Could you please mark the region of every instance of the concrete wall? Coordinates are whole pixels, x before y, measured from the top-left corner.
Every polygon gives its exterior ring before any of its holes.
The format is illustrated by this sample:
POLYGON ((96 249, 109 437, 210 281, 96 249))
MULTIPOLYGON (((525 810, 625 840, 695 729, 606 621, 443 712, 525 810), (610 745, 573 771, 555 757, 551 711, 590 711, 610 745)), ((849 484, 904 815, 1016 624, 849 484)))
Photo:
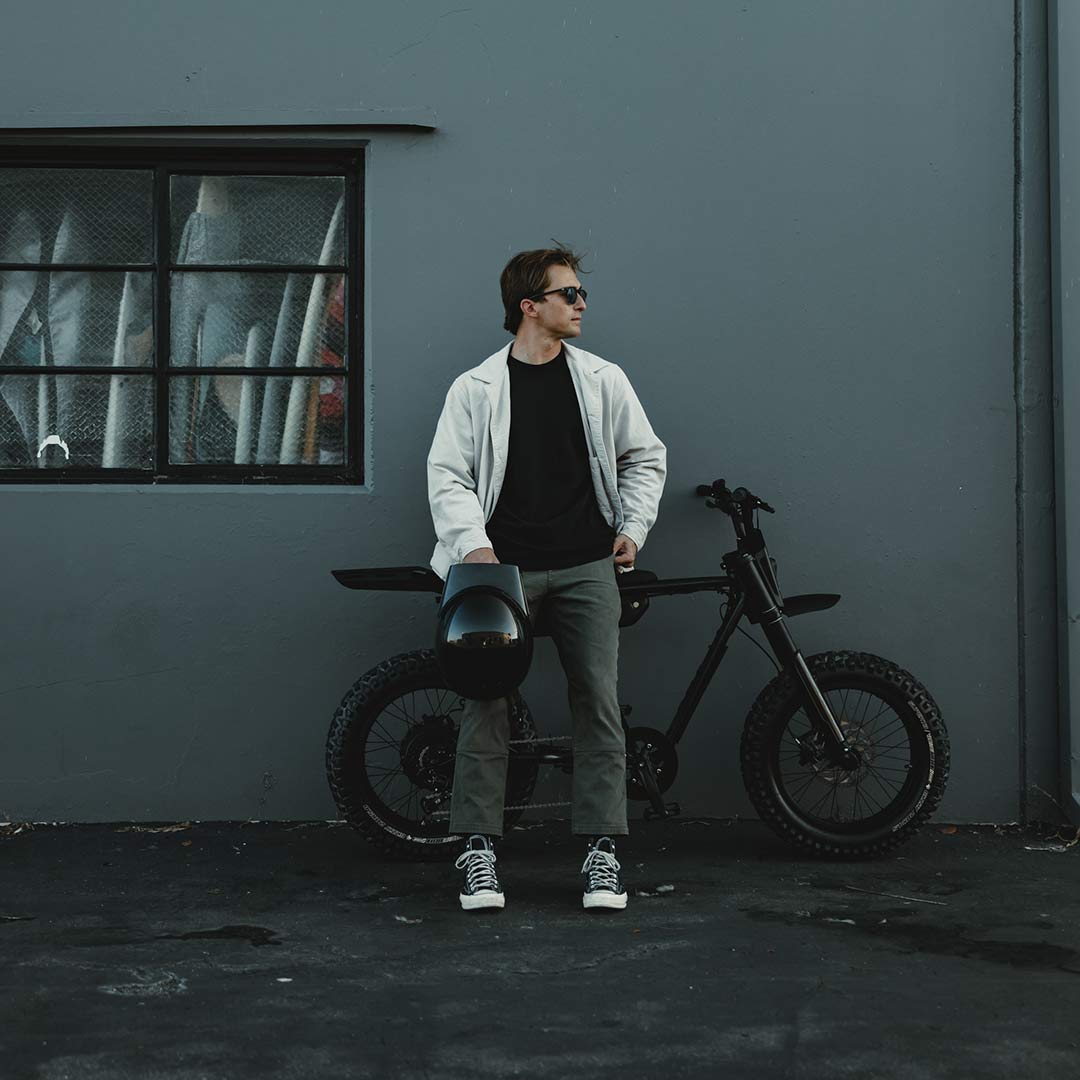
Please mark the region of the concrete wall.
MULTIPOLYGON (((877 651, 912 669, 935 694, 951 729, 955 766, 941 817, 1006 821, 1018 815, 1016 464, 1013 353, 1013 6, 1010 2, 688 3, 406 4, 189 3, 150 11, 113 0, 88 6, 62 1, 45 18, 29 6, 6 13, 0 127, 366 123, 379 116, 434 117, 435 133, 367 130, 365 332, 367 485, 359 488, 5 487, 1 517, 5 614, 0 667, 0 809, 19 819, 332 818, 322 759, 327 720, 352 679, 388 654, 430 644, 435 609, 431 597, 347 593, 330 579, 332 567, 426 564, 434 542, 426 499, 425 455, 450 380, 505 342, 497 276, 510 253, 557 239, 588 250, 589 315, 580 345, 624 366, 669 454, 668 488, 639 564, 667 576, 718 572, 727 521, 691 496, 695 484, 722 476, 762 493, 779 511, 764 522, 786 591, 842 591, 843 605, 793 624, 805 653, 833 646, 877 651)), ((686 734, 676 795, 690 813, 749 814, 736 763, 741 720, 772 668, 740 637, 686 734)), ((623 639, 620 694, 640 724, 665 727, 718 622, 717 603, 701 596, 661 599, 623 639)), ((565 686, 551 641, 542 642, 524 690, 545 729, 566 731, 565 686)))

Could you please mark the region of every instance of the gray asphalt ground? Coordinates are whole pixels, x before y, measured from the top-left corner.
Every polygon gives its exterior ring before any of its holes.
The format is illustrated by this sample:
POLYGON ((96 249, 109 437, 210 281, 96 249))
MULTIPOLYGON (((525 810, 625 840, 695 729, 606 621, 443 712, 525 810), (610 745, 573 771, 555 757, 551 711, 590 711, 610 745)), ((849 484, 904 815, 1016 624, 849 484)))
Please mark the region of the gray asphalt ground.
POLYGON ((388 861, 346 827, 330 824, 234 823, 163 827, 120 825, 7 827, 0 829, 0 1076, 3 1080, 394 1077, 475 1080, 492 1077, 1010 1078, 1080 1078, 1080 847, 1072 830, 931 825, 893 855, 868 863, 822 863, 798 857, 758 822, 675 820, 634 824, 617 851, 631 899, 626 912, 585 913, 581 907, 583 844, 559 821, 514 830, 496 850, 508 907, 500 913, 462 914, 451 859, 431 865, 388 861))

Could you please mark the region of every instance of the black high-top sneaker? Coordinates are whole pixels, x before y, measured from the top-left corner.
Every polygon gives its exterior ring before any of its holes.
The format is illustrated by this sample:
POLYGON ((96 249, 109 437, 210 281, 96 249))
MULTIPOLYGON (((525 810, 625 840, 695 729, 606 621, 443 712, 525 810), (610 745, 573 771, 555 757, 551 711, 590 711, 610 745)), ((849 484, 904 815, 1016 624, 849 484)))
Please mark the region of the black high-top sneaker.
POLYGON ((583 908, 625 909, 627 903, 627 894, 621 883, 619 875, 620 865, 614 854, 614 844, 610 837, 599 837, 590 847, 581 871, 587 878, 583 899, 583 908))
POLYGON ((496 858, 494 847, 486 835, 474 834, 468 838, 465 850, 456 860, 455 868, 464 870, 464 879, 459 898, 463 910, 500 909, 505 906, 505 899, 494 869, 496 858))

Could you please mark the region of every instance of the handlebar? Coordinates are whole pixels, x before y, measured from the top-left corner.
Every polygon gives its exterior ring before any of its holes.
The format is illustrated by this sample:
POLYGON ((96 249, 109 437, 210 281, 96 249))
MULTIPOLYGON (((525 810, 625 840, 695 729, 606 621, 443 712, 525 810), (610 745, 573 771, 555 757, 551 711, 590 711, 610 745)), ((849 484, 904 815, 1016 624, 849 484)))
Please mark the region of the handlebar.
POLYGON ((732 516, 747 518, 756 509, 762 509, 769 513, 776 513, 773 508, 745 487, 738 487, 733 491, 728 489, 725 481, 722 477, 709 485, 703 484, 696 487, 696 495, 700 497, 711 497, 712 501, 706 504, 712 508, 717 508, 732 516))
POLYGON ((772 507, 745 487, 738 487, 733 491, 728 489, 725 480, 721 478, 708 485, 696 485, 696 496, 708 498, 706 506, 723 510, 730 517, 738 542, 739 556, 749 556, 756 562, 766 584, 778 603, 782 608, 782 597, 776 575, 776 562, 769 557, 762 534, 755 524, 754 515, 758 508, 770 513, 776 513, 772 507))

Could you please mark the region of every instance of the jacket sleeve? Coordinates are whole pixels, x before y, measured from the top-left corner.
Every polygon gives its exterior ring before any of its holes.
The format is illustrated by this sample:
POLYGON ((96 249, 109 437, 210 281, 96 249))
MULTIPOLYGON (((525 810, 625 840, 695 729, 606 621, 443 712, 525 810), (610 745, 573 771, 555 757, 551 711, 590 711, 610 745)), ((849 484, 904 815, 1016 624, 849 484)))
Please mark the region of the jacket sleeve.
POLYGON ((459 377, 448 390, 427 459, 428 498, 433 524, 438 540, 447 546, 459 563, 473 549, 492 546, 485 530, 485 519, 476 491, 473 428, 466 391, 459 377))
POLYGON ((622 368, 618 372, 620 391, 616 394, 613 420, 618 492, 623 507, 624 521, 620 531, 631 538, 640 550, 658 515, 659 504, 666 478, 666 446, 655 434, 640 402, 622 368))

